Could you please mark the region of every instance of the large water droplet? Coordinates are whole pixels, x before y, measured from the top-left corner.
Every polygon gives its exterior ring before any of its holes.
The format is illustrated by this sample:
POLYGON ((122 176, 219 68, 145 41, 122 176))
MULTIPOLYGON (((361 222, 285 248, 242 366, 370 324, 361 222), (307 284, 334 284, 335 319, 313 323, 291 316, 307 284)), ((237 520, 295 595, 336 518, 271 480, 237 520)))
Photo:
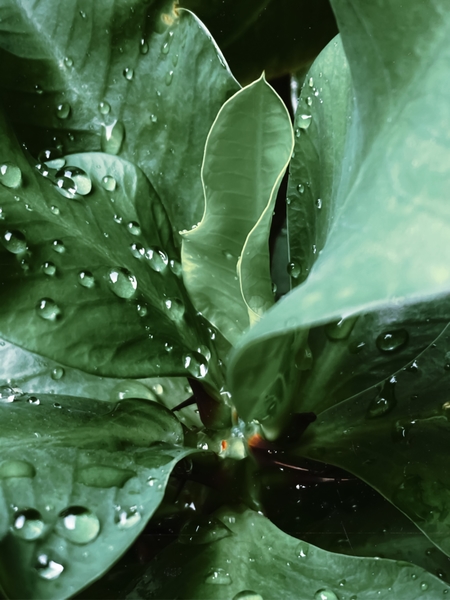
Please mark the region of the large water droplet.
POLYGON ((66 166, 58 171, 55 176, 59 179, 63 179, 65 178, 73 182, 75 189, 75 193, 82 195, 86 195, 89 194, 92 188, 92 182, 88 174, 82 169, 78 167, 66 166))
POLYGON ((141 234, 141 230, 140 225, 136 222, 134 221, 132 221, 127 224, 127 228, 130 232, 131 233, 136 236, 141 234))
POLYGON ((184 544, 202 545, 211 543, 232 535, 232 531, 224 524, 219 520, 213 517, 199 517, 193 519, 185 524, 182 528, 179 535, 179 541, 184 544))
POLYGON ((324 588, 317 591, 314 596, 314 600, 339 600, 336 594, 331 590, 327 588, 324 588))
POLYGON ((107 175, 102 178, 102 184, 103 188, 110 192, 113 192, 116 188, 117 183, 114 177, 110 176, 111 175, 107 175))
POLYGON ((168 310, 168 315, 171 320, 175 321, 179 321, 183 318, 185 311, 185 307, 183 302, 177 298, 171 299, 165 299, 165 305, 168 310))
POLYGON ((59 254, 61 254, 65 253, 66 249, 64 243, 60 240, 55 240, 52 242, 52 246, 53 250, 59 254))
POLYGON ((10 460, 4 462, 0 464, 0 479, 5 479, 21 477, 32 478, 36 475, 36 471, 34 466, 30 463, 22 460, 10 460))
POLYGON ((102 115, 106 115, 110 113, 111 109, 111 107, 109 103, 105 101, 101 101, 99 104, 99 110, 102 115))
POLYGON ((45 320, 52 321, 56 321, 61 315, 61 310, 57 304, 52 299, 48 298, 42 298, 38 303, 36 307, 37 312, 40 317, 45 320))
POLYGON ((74 182, 69 177, 61 176, 56 179, 56 185, 58 190, 60 194, 69 199, 73 199, 76 193, 76 186, 74 182))
POLYGON ((90 271, 86 270, 82 271, 78 274, 78 280, 80 284, 84 287, 89 289, 94 287, 95 285, 95 279, 93 275, 90 271))
POLYGON ((206 578, 205 583, 209 584, 224 585, 228 585, 232 583, 232 580, 229 574, 224 569, 220 568, 214 568, 216 569, 211 569, 206 578))
POLYGON ((68 118, 70 114, 71 110, 71 106, 68 102, 64 102, 56 106, 56 115, 58 118, 63 120, 68 118))
POLYGON ((146 251, 145 257, 149 260, 150 267, 157 272, 161 272, 165 270, 168 264, 168 256, 162 250, 155 248, 151 248, 146 251))
POLYGON ((65 373, 65 371, 63 367, 56 367, 52 370, 51 374, 51 378, 56 381, 61 380, 65 373))
POLYGON ((348 338, 356 322, 357 317, 350 317, 345 319, 341 319, 337 322, 328 324, 325 327, 325 332, 328 338, 333 341, 342 340, 348 338))
POLYGON ((19 512, 15 513, 12 529, 15 534, 22 539, 29 541, 38 539, 42 534, 45 528, 45 524, 40 513, 36 509, 26 509, 19 512))
POLYGON ((290 276, 294 279, 298 279, 300 277, 302 270, 301 266, 297 261, 293 261, 287 264, 287 271, 290 276))
POLYGON ((130 249, 132 254, 134 257, 139 259, 144 257, 145 255, 145 248, 139 243, 134 243, 130 245, 130 249))
POLYGON ((23 394, 22 390, 18 391, 16 389, 9 386, 3 386, 1 387, 0 388, 0 403, 10 403, 14 402, 17 398, 23 394))
POLYGON ((5 162, 0 165, 0 183, 6 187, 15 189, 19 187, 21 183, 22 179, 22 174, 20 168, 16 165, 10 162, 5 162))
POLYGON ((119 529, 127 529, 132 527, 136 525, 141 519, 141 515, 136 506, 133 506, 128 508, 117 507, 115 515, 115 521, 119 529))
POLYGON ((113 155, 117 155, 120 151, 125 135, 125 129, 123 123, 119 121, 116 121, 110 125, 103 125, 102 129, 101 140, 101 147, 102 151, 113 155))
POLYGON ((64 570, 63 565, 51 559, 45 554, 39 554, 35 568, 39 576, 47 580, 54 580, 58 578, 64 570))
POLYGON ((30 396, 27 401, 28 401, 28 403, 35 406, 39 406, 40 404, 40 400, 38 397, 34 396, 30 396))
POLYGON ((51 262, 44 262, 41 268, 44 274, 48 275, 49 276, 54 276, 56 273, 56 266, 51 262))
POLYGON ((390 412, 396 406, 395 387, 397 378, 393 377, 391 379, 384 383, 382 390, 369 404, 366 415, 367 418, 379 418, 390 412))
POLYGON ((128 299, 133 297, 137 289, 137 280, 131 272, 124 268, 112 268, 108 274, 108 282, 113 293, 117 296, 124 299, 128 299))
POLYGON ((233 600, 264 600, 262 596, 256 592, 248 590, 245 590, 240 592, 233 597, 233 600))
POLYGON ((58 520, 56 526, 57 533, 71 542, 75 544, 82 545, 89 543, 96 539, 100 531, 100 522, 97 516, 91 511, 84 507, 78 506, 73 506, 66 509, 59 514, 58 520))
POLYGON ((304 130, 308 129, 310 125, 312 120, 312 116, 309 114, 301 114, 297 120, 297 124, 300 129, 304 129, 304 130))
POLYGON ((382 333, 377 337, 376 344, 379 350, 383 352, 394 352, 399 350, 405 346, 408 340, 408 332, 404 329, 401 329, 382 333))
POLYGON ((4 247, 10 252, 14 254, 19 254, 26 251, 27 247, 26 238, 21 232, 16 230, 6 231, 3 236, 2 241, 4 247))

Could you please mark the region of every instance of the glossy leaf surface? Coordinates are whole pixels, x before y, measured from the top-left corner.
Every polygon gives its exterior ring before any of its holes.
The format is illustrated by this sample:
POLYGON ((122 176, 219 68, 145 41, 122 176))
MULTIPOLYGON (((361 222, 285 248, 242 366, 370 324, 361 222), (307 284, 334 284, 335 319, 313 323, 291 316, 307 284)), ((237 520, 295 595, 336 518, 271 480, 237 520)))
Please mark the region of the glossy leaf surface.
POLYGON ((286 109, 273 89, 262 78, 241 90, 222 107, 207 139, 202 169, 205 198, 205 213, 197 228, 183 234, 182 260, 184 281, 196 307, 215 325, 230 342, 234 343, 246 328, 258 320, 259 316, 274 303, 270 275, 269 251, 267 242, 277 190, 292 151, 293 139, 291 123, 286 109))
POLYGON ((21 394, 3 387, 1 391, 0 408, 2 424, 0 474, 0 583, 8 598, 67 598, 103 573, 119 558, 138 535, 160 503, 170 474, 176 462, 192 451, 179 446, 183 440, 182 429, 170 412, 154 403, 142 400, 125 400, 115 405, 65 396, 21 394))
POLYGON ((421 599, 425 591, 429 598, 440 598, 447 586, 436 578, 409 563, 367 558, 363 559, 327 552, 283 533, 265 518, 249 510, 238 512, 224 509, 213 517, 209 530, 200 531, 198 537, 189 542, 174 544, 162 552, 154 567, 150 567, 144 579, 127 598, 134 599, 166 598, 231 599, 249 599, 271 598, 333 600, 342 596, 366 600, 377 597, 378 590, 385 595, 391 594, 400 600, 421 599), (164 575, 164 565, 171 567, 171 578, 164 575))
POLYGON ((174 3, 160 0, 119 3, 91 0, 80 2, 65 0, 55 5, 53 0, 32 3, 19 0, 5 0, 0 8, 0 39, 2 70, 1 88, 5 107, 21 136, 35 153, 62 143, 65 153, 99 149, 117 154, 141 167, 158 192, 168 212, 175 232, 196 223, 201 218, 202 206, 200 167, 207 133, 221 105, 239 87, 227 68, 220 52, 208 33, 192 14, 174 9, 174 3))

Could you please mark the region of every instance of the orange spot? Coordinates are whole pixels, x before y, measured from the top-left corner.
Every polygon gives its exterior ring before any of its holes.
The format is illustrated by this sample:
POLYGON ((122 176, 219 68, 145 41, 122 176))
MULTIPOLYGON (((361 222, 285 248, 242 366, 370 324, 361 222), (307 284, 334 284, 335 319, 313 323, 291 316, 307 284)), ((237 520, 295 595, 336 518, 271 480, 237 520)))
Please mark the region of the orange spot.
POLYGON ((262 437, 258 434, 253 434, 248 440, 248 445, 251 447, 258 447, 260 446, 262 441, 263 441, 262 437))
POLYGON ((228 442, 226 440, 222 440, 221 443, 221 451, 223 452, 227 449, 228 445, 228 442))

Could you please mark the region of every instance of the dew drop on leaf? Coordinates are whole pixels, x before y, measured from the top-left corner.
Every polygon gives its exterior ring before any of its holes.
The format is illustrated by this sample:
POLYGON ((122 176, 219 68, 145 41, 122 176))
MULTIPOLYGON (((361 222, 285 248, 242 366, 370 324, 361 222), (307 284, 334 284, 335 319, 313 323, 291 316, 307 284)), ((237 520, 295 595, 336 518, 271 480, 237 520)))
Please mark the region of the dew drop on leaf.
POLYGON ((264 600, 262 596, 256 592, 248 590, 244 590, 236 594, 233 598, 233 600, 264 600))
POLYGON ((54 276, 56 273, 56 266, 51 262, 44 262, 41 268, 43 273, 49 276, 54 276))
POLYGON ((301 266, 298 262, 294 261, 291 262, 287 264, 287 271, 290 276, 294 279, 297 279, 301 274, 302 270, 301 266))
POLYGON ((395 387, 397 378, 393 377, 386 382, 385 382, 382 389, 370 403, 367 410, 366 417, 370 419, 382 417, 391 411, 396 406, 395 387))
POLYGON ((302 184, 298 184, 297 189, 297 191, 301 194, 303 194, 305 190, 305 186, 302 184))
POLYGON ((145 256, 145 248, 139 243, 134 243, 130 245, 130 249, 132 254, 135 258, 141 258, 145 256))
POLYGON ((328 324, 325 327, 325 332, 328 338, 332 341, 342 340, 349 337, 358 317, 349 317, 345 319, 341 319, 337 322, 328 324))
POLYGON ((166 85, 169 86, 171 85, 173 78, 174 71, 172 70, 171 70, 166 74, 165 81, 166 85))
POLYGON ((121 488, 129 479, 135 476, 134 472, 128 469, 122 469, 117 467, 104 465, 89 465, 78 469, 77 468, 76 477, 77 482, 90 487, 105 489, 113 487, 121 488))
POLYGON ((99 110, 102 115, 107 115, 110 113, 111 109, 111 107, 109 103, 105 101, 101 101, 99 104, 99 110))
POLYGON ((51 374, 51 378, 56 381, 59 381, 64 376, 65 372, 63 367, 56 367, 52 370, 51 374))
POLYGON ((232 580, 229 574, 224 569, 220 568, 214 568, 216 569, 211 569, 206 578, 204 582, 208 584, 223 585, 228 585, 232 583, 232 580))
POLYGON ((54 580, 58 578, 64 570, 63 565, 51 559, 45 554, 39 554, 35 568, 39 576, 47 580, 54 580))
POLYGON ((75 189, 75 193, 82 195, 86 195, 89 194, 92 188, 92 182, 88 174, 82 169, 78 167, 67 166, 57 171, 56 176, 58 178, 64 179, 65 178, 73 182, 75 189))
POLYGON ((169 261, 169 265, 172 272, 177 276, 181 276, 182 272, 182 267, 181 263, 176 260, 172 259, 169 261))
POLYGON ((132 221, 127 224, 127 228, 130 232, 131 233, 136 236, 141 234, 141 230, 140 225, 136 222, 134 221, 132 221))
POLYGON ((148 53, 149 49, 148 43, 146 42, 144 38, 143 37, 140 41, 140 48, 139 46, 140 53, 144 55, 148 53))
POLYGON ((116 508, 115 517, 115 522, 119 529, 127 529, 132 527, 136 525, 141 519, 141 515, 135 506, 127 508, 123 508, 119 506, 116 508))
POLYGON ((32 478, 36 475, 36 471, 34 466, 30 463, 26 461, 20 460, 10 460, 4 462, 0 464, 0 479, 5 479, 21 477, 32 478))
POLYGON ((5 187, 14 189, 19 187, 21 183, 22 179, 22 174, 20 168, 16 165, 10 162, 5 162, 0 165, 0 183, 4 185, 5 187))
POLYGON ((314 596, 314 600, 339 600, 336 594, 331 590, 327 588, 324 588, 317 591, 314 596))
POLYGON ((40 405, 40 399, 35 396, 30 396, 28 399, 28 403, 32 405, 36 406, 40 405))
POLYGON ((110 125, 102 125, 101 142, 101 147, 102 151, 113 155, 117 155, 120 151, 125 135, 125 129, 123 123, 120 121, 116 121, 110 125))
POLYGON ((313 99, 311 97, 307 97, 306 102, 308 106, 311 106, 313 102, 313 99))
POLYGON ((155 248, 151 248, 146 251, 145 257, 149 260, 150 267, 157 272, 161 272, 165 270, 168 264, 168 258, 166 254, 162 250, 155 248))
POLYGON ((322 207, 322 201, 319 197, 316 201, 316 206, 319 211, 322 207))
POLYGON ((295 550, 296 556, 299 558, 306 558, 307 555, 309 551, 309 547, 307 543, 305 542, 300 542, 297 546, 295 550))
POLYGON ((0 403, 11 403, 15 401, 16 399, 16 395, 17 395, 14 389, 9 386, 2 386, 4 387, 0 387, 0 403))
POLYGON ((385 332, 381 334, 377 337, 376 344, 378 348, 381 352, 394 352, 399 350, 405 346, 408 341, 408 332, 404 329, 400 329, 393 331, 385 332))
POLYGON ((421 592, 422 591, 427 591, 428 587, 428 584, 424 582, 423 581, 420 585, 421 592))
POLYGON ((79 506, 73 506, 66 509, 59 514, 56 526, 56 532, 63 537, 75 544, 82 545, 87 544, 96 539, 100 531, 100 522, 97 516, 87 508, 79 506))
POLYGON ((66 198, 73 199, 76 192, 76 186, 74 182, 69 177, 61 176, 56 179, 56 185, 59 192, 66 198))
POLYGON ((59 307, 56 302, 49 298, 42 298, 38 303, 36 307, 37 313, 42 319, 49 321, 56 321, 61 315, 61 311, 59 307))
MULTIPOLYGON (((65 163, 61 148, 48 148, 39 152, 38 159, 40 163, 44 163, 47 168, 51 169, 59 169, 63 167, 65 163)), ((36 168, 42 173, 41 165, 37 165, 36 168)))
POLYGON ((111 268, 108 274, 108 281, 110 288, 116 296, 124 299, 128 299, 133 297, 137 289, 137 281, 135 277, 131 272, 124 268, 111 268))
POLYGON ((165 305, 168 311, 168 315, 171 320, 175 321, 179 321, 183 318, 185 311, 185 307, 182 301, 176 298, 171 299, 165 299, 165 305))
POLYGON ((55 215, 59 215, 60 214, 60 210, 57 206, 53 205, 50 208, 51 212, 55 215))
POLYGON ((68 118, 70 114, 71 110, 71 107, 69 103, 65 102, 64 102, 56 106, 56 115, 58 118, 63 120, 68 118))
POLYGON ((52 246, 53 250, 59 254, 61 254, 65 253, 66 249, 64 243, 60 240, 55 240, 52 242, 52 246))
POLYGON ((78 276, 78 280, 80 284, 84 287, 89 289, 94 287, 95 283, 95 279, 93 275, 90 271, 86 270, 79 272, 78 276))
POLYGON ((110 176, 111 175, 107 175, 102 178, 101 184, 102 183, 103 188, 110 192, 113 192, 116 188, 117 183, 114 177, 110 176))
POLYGON ((69 57, 65 57, 63 62, 66 67, 69 68, 73 67, 74 63, 73 59, 69 57))
POLYGON ((26 238, 21 232, 16 230, 6 231, 3 236, 2 241, 4 247, 10 252, 14 254, 20 254, 25 251, 26 251, 27 247, 26 238))
POLYGON ((31 541, 38 539, 42 534, 45 528, 45 524, 40 513, 36 510, 31 508, 30 509, 26 509, 19 512, 15 513, 12 529, 16 536, 24 540, 31 541))
POLYGON ((207 361, 205 357, 198 353, 194 352, 184 355, 184 366, 187 371, 195 378, 200 379, 206 376, 208 369, 207 361))
POLYGON ((134 70, 131 68, 127 68, 129 67, 125 68, 123 72, 123 76, 129 81, 130 81, 133 79, 134 75, 134 70))
POLYGON ((300 138, 301 134, 301 129, 298 127, 296 127, 295 130, 295 136, 296 138, 300 138))
POLYGON ((298 127, 305 130, 308 129, 311 123, 312 119, 312 115, 308 114, 301 114, 298 119, 297 122, 298 127))

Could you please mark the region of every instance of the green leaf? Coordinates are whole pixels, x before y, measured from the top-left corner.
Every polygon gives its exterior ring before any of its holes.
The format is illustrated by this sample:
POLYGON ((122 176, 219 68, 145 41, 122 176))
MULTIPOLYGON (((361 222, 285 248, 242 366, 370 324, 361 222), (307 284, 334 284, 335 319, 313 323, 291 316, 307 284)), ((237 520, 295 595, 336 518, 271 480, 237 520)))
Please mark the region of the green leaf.
POLYGON ((0 470, 0 585, 9 598, 67 598, 104 573, 124 552, 141 532, 161 501, 171 472, 176 463, 193 451, 179 445, 184 441, 181 426, 168 410, 151 402, 140 400, 125 400, 115 405, 65 396, 45 395, 30 396, 16 393, 12 389, 1 388, 0 408, 2 427, 0 442, 1 453, 0 470))
POLYGON ((198 320, 186 294, 180 275, 180 266, 167 239, 170 235, 164 211, 154 190, 140 170, 122 159, 103 154, 74 155, 67 159, 66 172, 72 167, 82 167, 84 175, 54 179, 73 191, 62 190, 29 166, 18 146, 10 138, 4 127, 1 134, 6 176, 17 177, 17 181, 4 179, 0 191, 0 205, 2 209, 0 259, 1 266, 2 304, 0 327, 2 337, 35 352, 89 372, 117 377, 139 377, 155 375, 205 375, 207 364, 205 357, 210 340, 206 325, 198 320), (113 192, 104 188, 105 176, 113 177, 116 187, 113 192), (142 202, 148 203, 151 210, 135 212, 142 202))
POLYGON ((375 386, 321 413, 320 418, 307 429, 296 450, 301 455, 338 465, 362 478, 386 497, 401 510, 446 554, 450 554, 450 521, 448 517, 448 508, 450 501, 450 483, 446 461, 449 451, 448 391, 449 331, 448 326, 443 332, 412 364, 388 377, 382 385, 375 386))
POLYGON ((191 13, 175 10, 173 2, 158 0, 147 2, 136 0, 122 4, 91 0, 80 4, 65 0, 55 5, 53 0, 24 5, 21 0, 6 0, 0 9, 0 39, 2 70, 1 88, 5 107, 20 134, 34 153, 62 144, 66 153, 100 149, 115 153, 141 167, 156 189, 168 213, 175 232, 196 223, 202 215, 200 166, 207 133, 221 105, 239 86, 230 73, 218 48, 202 25, 191 13))
POLYGON ((206 143, 202 171, 205 199, 204 217, 197 227, 183 235, 182 258, 184 282, 195 305, 231 343, 235 343, 244 330, 258 320, 259 316, 273 304, 268 244, 268 238, 277 189, 292 152, 293 136, 288 112, 278 96, 263 77, 236 93, 221 109, 211 129, 206 143))
MULTIPOLYGON (((440 598, 447 586, 432 575, 408 563, 380 559, 351 557, 327 552, 283 533, 265 518, 249 510, 239 512, 224 508, 210 519, 210 525, 200 523, 196 535, 180 535, 180 542, 170 546, 160 554, 159 560, 151 564, 145 577, 127 597, 129 600, 154 598, 163 599, 181 598, 250 600, 268 598, 335 600, 344 596, 367 600, 379 591, 384 595, 391 594, 400 600, 423 599, 425 591, 428 598, 440 598), (171 577, 167 577, 164 567, 170 568, 171 577)), ((191 531, 196 529, 194 520, 191 531)))
MULTIPOLYGON (((450 144, 446 133, 450 124, 450 105, 447 101, 448 47, 446 43, 450 22, 448 14, 441 18, 444 3, 427 1, 406 14, 400 2, 391 3, 388 9, 356 0, 335 5, 338 22, 342 22, 342 40, 346 58, 337 39, 330 44, 311 69, 301 97, 295 125, 301 132, 296 144, 292 172, 321 173, 320 182, 313 185, 318 197, 308 195, 305 208, 290 213, 311 220, 311 202, 320 199, 322 208, 313 216, 319 223, 312 238, 294 246, 302 249, 306 264, 293 267, 309 269, 314 250, 307 245, 315 243, 317 257, 306 281, 280 302, 242 339, 231 360, 230 383, 238 404, 257 406, 265 392, 266 378, 251 388, 245 385, 240 389, 244 370, 255 369, 255 355, 264 356, 264 348, 282 346, 282 338, 295 329, 306 331, 309 327, 366 312, 434 298, 450 291, 450 249, 447 241, 450 234, 450 210, 448 201, 450 144), (397 32, 404 29, 408 33, 399 37, 397 32), (304 118, 307 105, 311 118, 304 118), (336 129, 337 140, 329 136, 336 129), (306 101, 311 96, 311 107, 306 101)), ((283 366, 278 362, 288 391, 295 372, 292 356, 283 366)), ((294 394, 286 392, 281 399, 287 411, 291 410, 294 394)), ((292 185, 306 185, 309 179, 296 179, 292 185)), ((297 397, 296 410, 301 410, 301 398, 297 397)))

